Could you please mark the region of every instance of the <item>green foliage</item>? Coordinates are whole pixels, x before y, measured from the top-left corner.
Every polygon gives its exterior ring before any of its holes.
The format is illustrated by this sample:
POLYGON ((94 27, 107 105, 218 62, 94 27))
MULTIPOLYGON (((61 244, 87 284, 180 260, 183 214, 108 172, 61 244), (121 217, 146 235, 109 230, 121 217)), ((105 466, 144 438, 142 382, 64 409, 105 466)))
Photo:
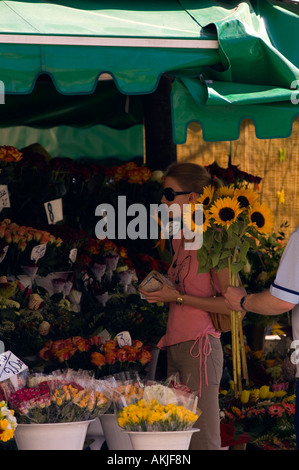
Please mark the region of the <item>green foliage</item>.
POLYGON ((107 329, 112 335, 122 331, 129 331, 132 338, 137 338, 145 344, 151 345, 155 346, 160 339, 165 334, 168 312, 168 308, 163 304, 150 304, 141 298, 139 294, 130 294, 125 297, 122 295, 115 295, 107 302, 105 312, 102 321, 103 327, 107 329))
MULTIPOLYGON (((242 283, 248 292, 254 293, 263 291, 269 288, 275 279, 281 257, 285 247, 285 232, 282 230, 289 225, 285 222, 277 233, 273 232, 268 236, 264 236, 260 235, 258 241, 256 248, 250 247, 247 254, 248 262, 240 272, 242 283)), ((269 316, 264 316, 253 314, 249 312, 245 315, 244 325, 252 323, 266 325, 271 321, 273 321, 273 317, 269 316)), ((276 321, 280 321, 284 316, 276 317, 276 321)))

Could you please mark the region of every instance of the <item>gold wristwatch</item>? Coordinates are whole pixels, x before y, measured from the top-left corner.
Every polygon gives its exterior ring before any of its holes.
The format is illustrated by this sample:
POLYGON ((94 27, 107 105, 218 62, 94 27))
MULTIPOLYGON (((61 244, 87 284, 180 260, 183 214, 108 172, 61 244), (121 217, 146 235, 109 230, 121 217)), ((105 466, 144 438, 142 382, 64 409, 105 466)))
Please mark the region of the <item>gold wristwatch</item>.
POLYGON ((183 297, 181 296, 184 294, 179 294, 179 295, 176 300, 176 304, 178 305, 182 305, 183 301, 183 297))

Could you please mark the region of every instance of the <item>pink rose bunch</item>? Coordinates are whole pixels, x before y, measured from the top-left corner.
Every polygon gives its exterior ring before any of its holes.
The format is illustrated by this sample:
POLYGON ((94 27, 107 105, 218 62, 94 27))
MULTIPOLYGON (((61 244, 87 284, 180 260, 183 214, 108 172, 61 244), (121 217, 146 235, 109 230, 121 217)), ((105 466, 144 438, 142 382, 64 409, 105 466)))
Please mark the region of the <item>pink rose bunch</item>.
POLYGON ((44 408, 50 406, 51 401, 50 392, 48 385, 44 382, 37 387, 26 387, 18 390, 10 396, 9 401, 10 406, 17 412, 22 415, 27 415, 32 408, 44 408))

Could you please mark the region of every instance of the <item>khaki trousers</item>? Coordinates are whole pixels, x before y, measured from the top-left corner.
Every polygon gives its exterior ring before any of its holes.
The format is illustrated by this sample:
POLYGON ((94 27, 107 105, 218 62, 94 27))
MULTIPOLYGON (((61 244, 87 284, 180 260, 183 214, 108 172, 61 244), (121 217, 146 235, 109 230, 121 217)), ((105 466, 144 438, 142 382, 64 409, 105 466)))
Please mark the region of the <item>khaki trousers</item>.
POLYGON ((210 344, 210 353, 206 357, 206 366, 204 354, 202 354, 201 363, 201 375, 200 372, 200 356, 192 357, 190 350, 194 344, 193 356, 199 353, 199 344, 192 341, 185 342, 174 345, 167 348, 167 371, 168 377, 174 374, 178 374, 179 380, 189 387, 193 392, 200 393, 198 402, 198 406, 202 413, 193 427, 201 429, 200 431, 193 434, 190 445, 190 450, 220 450, 221 446, 219 408, 219 387, 223 369, 223 353, 220 339, 208 335, 203 341, 202 351, 209 340, 210 344), (208 386, 206 383, 206 373, 208 386))

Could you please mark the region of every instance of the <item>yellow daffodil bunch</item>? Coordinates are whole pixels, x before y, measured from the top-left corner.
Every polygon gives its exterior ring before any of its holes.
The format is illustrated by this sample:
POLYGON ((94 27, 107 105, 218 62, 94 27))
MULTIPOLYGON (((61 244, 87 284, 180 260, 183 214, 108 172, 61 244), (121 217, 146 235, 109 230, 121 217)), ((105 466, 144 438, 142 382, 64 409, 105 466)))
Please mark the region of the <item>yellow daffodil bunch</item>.
POLYGON ((14 432, 16 428, 17 424, 17 420, 14 416, 14 411, 9 409, 8 408, 6 402, 2 401, 0 401, 0 441, 5 442, 9 441, 10 440, 14 437, 14 432))
POLYGON ((128 405, 119 412, 118 419, 119 426, 130 431, 173 431, 190 429, 198 418, 199 415, 180 405, 176 405, 172 403, 165 405, 160 404, 157 400, 153 399, 151 402, 141 399, 136 404, 128 405))

